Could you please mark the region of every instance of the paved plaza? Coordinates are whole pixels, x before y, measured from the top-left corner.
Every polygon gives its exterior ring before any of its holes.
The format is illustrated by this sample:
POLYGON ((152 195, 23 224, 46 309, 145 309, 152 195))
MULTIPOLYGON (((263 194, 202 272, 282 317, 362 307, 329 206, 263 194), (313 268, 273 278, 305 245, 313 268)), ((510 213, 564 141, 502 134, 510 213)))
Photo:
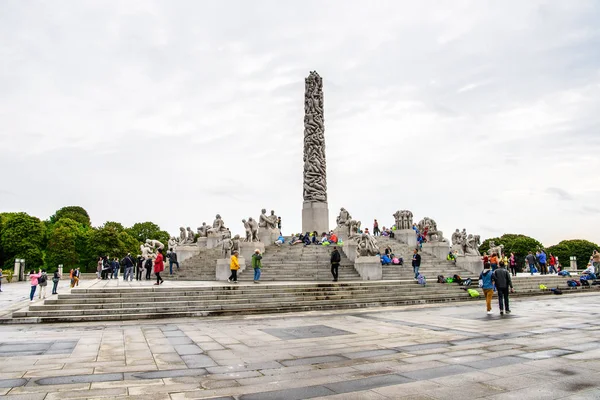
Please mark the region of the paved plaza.
POLYGON ((484 302, 269 315, 99 323, 0 325, 0 394, 9 399, 114 398, 171 399, 205 398, 212 399, 421 399, 600 399, 600 344, 597 305, 600 295, 589 293, 513 300, 511 316, 486 315, 484 302))

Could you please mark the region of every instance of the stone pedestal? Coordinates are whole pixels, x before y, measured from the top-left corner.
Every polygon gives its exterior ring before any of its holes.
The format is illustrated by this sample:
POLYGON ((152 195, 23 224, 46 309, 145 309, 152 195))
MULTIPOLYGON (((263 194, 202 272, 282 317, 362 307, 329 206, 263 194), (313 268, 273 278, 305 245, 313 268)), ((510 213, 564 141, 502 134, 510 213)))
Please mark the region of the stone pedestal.
POLYGON ((240 242, 240 259, 244 258, 246 260, 247 266, 250 266, 251 260, 254 253, 256 249, 260 250, 262 255, 265 251, 265 244, 262 242, 240 242))
POLYGON ((408 245, 412 248, 416 248, 417 246, 417 240, 415 231, 412 229, 404 229, 402 230, 396 230, 394 233, 395 237, 394 238, 399 241, 408 245))
POLYGON ((218 242, 222 240, 222 235, 219 235, 209 234, 206 241, 206 247, 207 249, 211 249, 216 247, 218 246, 218 242))
POLYGON ((352 241, 348 241, 348 242, 344 241, 344 243, 342 247, 342 250, 348 259, 353 262, 356 260, 357 256, 357 244, 352 241))
POLYGON ((309 202, 305 201, 303 204, 302 217, 302 232, 310 232, 317 231, 319 235, 329 231, 329 219, 328 204, 325 202, 309 202))
MULTIPOLYGON (((230 259, 218 259, 216 266, 216 281, 226 281, 231 274, 230 265, 230 259)), ((239 279, 239 275, 246 267, 246 262, 244 258, 240 256, 238 259, 240 265, 240 269, 238 271, 238 281, 239 279)))
POLYGON ((381 262, 379 256, 367 256, 365 257, 358 257, 354 262, 354 266, 356 270, 359 274, 363 280, 382 280, 382 267, 381 262))
MULTIPOLYGON (((574 258, 570 260, 569 271, 570 272, 577 272, 578 268, 577 266, 577 262, 575 257, 572 257, 574 258)), ((595 272, 598 273, 598 271, 595 272)))
POLYGON ((278 239, 280 231, 277 229, 275 229, 259 228, 258 235, 259 240, 266 246, 274 245, 274 242, 278 239))
POLYGON ((19 262, 15 262, 14 267, 13 279, 17 280, 15 281, 20 281, 24 279, 22 279, 21 270, 21 263, 19 262))
POLYGON ((200 237, 197 239, 197 243, 196 243, 199 248, 207 248, 207 242, 208 238, 206 237, 200 237))
POLYGON ((450 251, 449 243, 445 242, 437 242, 432 242, 423 243, 422 250, 434 255, 439 259, 444 260, 446 259, 450 251))
POLYGON ((475 275, 479 276, 479 275, 483 270, 483 263, 480 256, 476 255, 457 255, 456 258, 456 266, 460 268, 471 272, 475 275))
POLYGON ((195 244, 186 244, 177 246, 174 250, 177 255, 177 259, 179 263, 180 263, 200 253, 200 247, 195 244))
POLYGON ((58 273, 61 278, 63 275, 64 266, 61 263, 58 268, 58 273))
POLYGON ((349 231, 348 227, 343 226, 339 226, 334 229, 334 231, 338 237, 338 243, 340 240, 344 243, 348 242, 349 236, 349 231))

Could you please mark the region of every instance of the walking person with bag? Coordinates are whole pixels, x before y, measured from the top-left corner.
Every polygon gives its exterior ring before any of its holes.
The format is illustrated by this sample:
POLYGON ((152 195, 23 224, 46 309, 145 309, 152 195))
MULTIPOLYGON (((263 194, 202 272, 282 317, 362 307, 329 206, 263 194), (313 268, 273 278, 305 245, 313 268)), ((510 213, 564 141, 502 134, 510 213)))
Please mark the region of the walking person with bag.
POLYGON ((516 276, 517 274, 516 270, 517 264, 516 257, 512 251, 510 257, 508 261, 510 269, 511 274, 512 276, 516 276))
POLYGON ((228 277, 228 282, 229 282, 237 283, 237 273, 240 267, 239 261, 238 258, 239 253, 236 249, 231 256, 230 261, 230 268, 231 274, 229 278, 228 277))
POLYGON ((159 248, 157 251, 156 259, 154 261, 154 272, 156 276, 157 280, 157 282, 153 285, 159 285, 163 283, 165 281, 161 278, 160 274, 164 269, 164 265, 162 252, 159 248))
POLYGON ((251 263, 254 270, 254 283, 258 284, 260 279, 261 273, 261 269, 262 265, 261 262, 262 256, 259 249, 256 249, 252 257, 251 263))
POLYGON ((512 313, 509 306, 509 289, 512 294, 513 290, 514 292, 510 273, 502 266, 494 271, 492 275, 492 281, 495 285, 497 290, 499 303, 500 315, 504 315, 504 310, 508 314, 512 313))
POLYGON ((418 249, 414 249, 412 260, 412 265, 414 273, 415 278, 415 282, 418 278, 420 265, 421 263, 421 257, 418 253, 418 249))
POLYGON ((41 275, 38 279, 38 284, 40 288, 39 293, 38 295, 39 299, 46 298, 46 294, 48 282, 48 278, 45 270, 42 270, 41 275))
POLYGON ((492 272, 488 263, 484 268, 483 272, 479 275, 479 287, 482 288, 486 301, 487 314, 490 315, 492 314, 492 307, 491 305, 493 294, 492 272))
POLYGON ((333 282, 337 282, 338 281, 339 269, 339 265, 341 261, 341 256, 337 248, 337 246, 334 246, 333 251, 332 251, 330 260, 331 266, 331 271, 333 278, 333 282))

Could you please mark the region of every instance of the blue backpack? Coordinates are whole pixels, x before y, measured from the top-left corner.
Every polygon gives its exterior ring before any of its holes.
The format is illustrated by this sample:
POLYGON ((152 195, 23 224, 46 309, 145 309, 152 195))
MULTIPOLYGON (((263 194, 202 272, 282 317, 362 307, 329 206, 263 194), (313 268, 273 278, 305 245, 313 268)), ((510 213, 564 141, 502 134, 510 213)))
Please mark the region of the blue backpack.
POLYGON ((569 280, 566 282, 569 287, 576 287, 578 286, 576 281, 574 280, 569 280))
POLYGON ((420 273, 417 277, 417 280, 418 284, 425 286, 426 284, 426 277, 421 274, 420 273))

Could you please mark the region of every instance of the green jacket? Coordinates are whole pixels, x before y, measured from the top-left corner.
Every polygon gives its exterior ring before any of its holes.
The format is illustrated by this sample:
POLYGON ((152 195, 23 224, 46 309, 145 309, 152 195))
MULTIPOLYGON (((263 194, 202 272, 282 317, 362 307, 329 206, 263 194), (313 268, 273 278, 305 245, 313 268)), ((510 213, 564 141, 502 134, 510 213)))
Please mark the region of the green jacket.
POLYGON ((252 256, 252 259, 251 264, 254 269, 259 268, 259 270, 262 266, 261 262, 262 256, 262 255, 254 253, 252 256))

